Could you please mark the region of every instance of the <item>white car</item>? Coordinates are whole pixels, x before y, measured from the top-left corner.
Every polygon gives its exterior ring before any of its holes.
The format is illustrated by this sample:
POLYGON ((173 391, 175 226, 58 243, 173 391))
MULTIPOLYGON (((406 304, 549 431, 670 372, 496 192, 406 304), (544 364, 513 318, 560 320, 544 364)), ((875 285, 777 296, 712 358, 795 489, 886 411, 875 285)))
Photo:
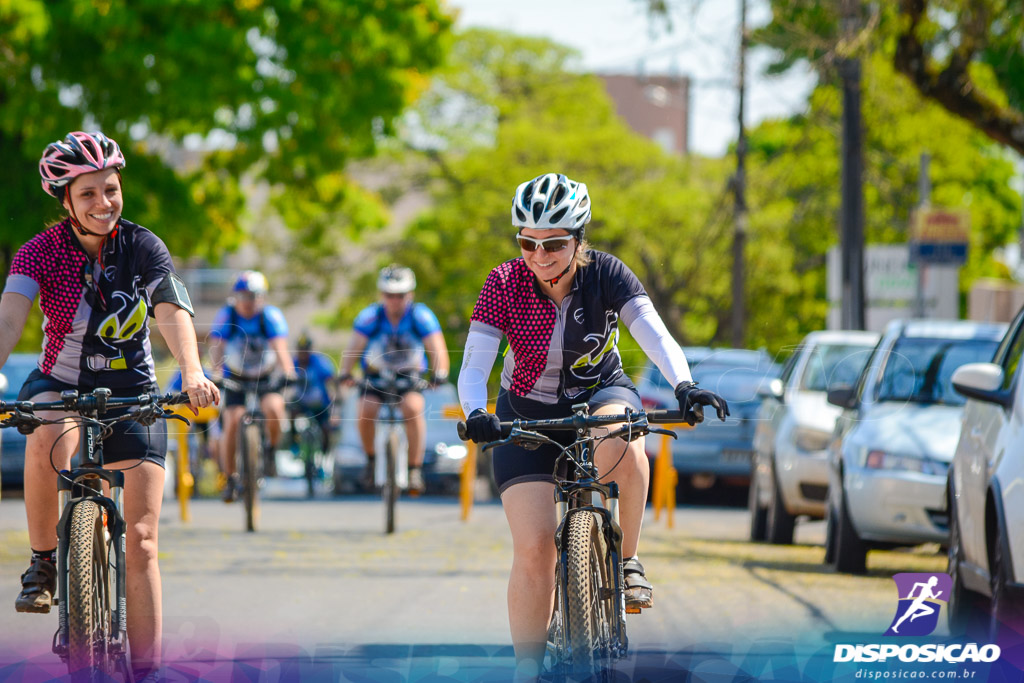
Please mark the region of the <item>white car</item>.
POLYGON ((1000 624, 1010 618, 1024 619, 1024 383, 1021 379, 1021 360, 1024 353, 1024 314, 1022 310, 1012 324, 991 363, 976 363, 960 367, 952 376, 953 387, 967 398, 960 437, 949 474, 948 500, 950 508, 949 573, 954 581, 948 616, 953 626, 962 625, 980 595, 990 599, 991 611, 990 631, 994 633, 1000 624))
POLYGON ((879 339, 879 334, 860 331, 818 331, 807 334, 784 368, 781 377, 766 383, 760 392, 763 398, 755 429, 753 466, 749 499, 751 540, 780 544, 792 543, 796 517, 823 518, 828 485, 827 450, 840 409, 827 402, 827 391, 832 387, 852 386, 859 376, 879 339))
POLYGON ((829 450, 829 492, 826 507, 826 562, 842 573, 865 573, 867 552, 873 547, 909 546, 929 542, 945 543, 948 538, 948 512, 946 502, 947 472, 957 444, 965 399, 952 388, 951 374, 963 364, 991 360, 1007 325, 965 321, 899 320, 890 323, 855 388, 830 389, 827 400, 842 409, 829 450))

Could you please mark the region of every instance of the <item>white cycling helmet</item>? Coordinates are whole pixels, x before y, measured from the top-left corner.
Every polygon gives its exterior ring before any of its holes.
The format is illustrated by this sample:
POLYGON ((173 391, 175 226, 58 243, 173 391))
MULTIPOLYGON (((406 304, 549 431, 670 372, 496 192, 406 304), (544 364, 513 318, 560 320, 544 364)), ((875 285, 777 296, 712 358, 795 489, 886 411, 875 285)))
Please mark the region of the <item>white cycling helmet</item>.
POLYGON ((581 237, 585 224, 591 220, 591 204, 586 185, 572 180, 563 174, 547 173, 519 185, 516 191, 511 211, 513 226, 520 228, 545 229, 565 229, 581 237))
POLYGON ((411 269, 394 264, 384 267, 380 272, 377 282, 377 290, 386 294, 405 294, 414 291, 416 287, 416 282, 415 275, 411 269))

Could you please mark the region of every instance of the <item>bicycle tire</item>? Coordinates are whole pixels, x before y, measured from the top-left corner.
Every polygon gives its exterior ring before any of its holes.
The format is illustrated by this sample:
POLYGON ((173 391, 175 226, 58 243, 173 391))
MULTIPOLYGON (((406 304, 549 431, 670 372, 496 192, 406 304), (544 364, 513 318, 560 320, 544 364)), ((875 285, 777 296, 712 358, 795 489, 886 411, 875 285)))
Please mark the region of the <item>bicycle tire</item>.
POLYGON ((396 466, 397 451, 400 446, 399 441, 399 435, 396 429, 391 429, 385 444, 385 457, 386 479, 382 492, 385 508, 385 529, 388 534, 394 533, 396 526, 396 508, 398 493, 396 466))
POLYGON ((253 422, 243 423, 240 441, 243 495, 245 514, 246 531, 253 532, 257 530, 259 519, 259 465, 262 437, 260 426, 253 422))
POLYGON ((74 682, 106 680, 117 671, 117 663, 109 660, 106 646, 109 641, 112 622, 108 556, 110 551, 104 532, 103 514, 99 505, 92 501, 83 501, 74 506, 69 537, 68 570, 68 668, 74 682))
POLYGON ((603 660, 609 648, 613 630, 611 604, 615 591, 608 589, 612 581, 606 562, 605 541, 594 513, 586 510, 570 511, 567 522, 566 551, 567 562, 566 573, 567 613, 565 621, 568 627, 571 650, 569 664, 574 675, 600 674, 603 669, 603 660))
POLYGON ((320 432, 318 427, 313 426, 311 421, 311 425, 304 429, 300 436, 300 451, 304 466, 304 474, 307 485, 307 497, 312 499, 315 495, 316 465, 316 456, 319 449, 320 441, 320 432))

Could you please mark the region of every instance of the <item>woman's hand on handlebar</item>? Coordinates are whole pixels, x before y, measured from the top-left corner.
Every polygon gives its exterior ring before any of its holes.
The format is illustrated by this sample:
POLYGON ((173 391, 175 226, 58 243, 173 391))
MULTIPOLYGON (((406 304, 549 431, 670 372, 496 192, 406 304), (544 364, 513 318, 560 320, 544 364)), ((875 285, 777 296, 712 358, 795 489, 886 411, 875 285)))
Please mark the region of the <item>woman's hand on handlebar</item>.
POLYGON ((216 384, 205 376, 201 370, 186 373, 183 369, 182 374, 182 393, 187 394, 189 398, 189 406, 194 415, 198 415, 199 408, 205 407, 215 404, 219 404, 220 398, 220 391, 216 384))
POLYGON ((465 423, 466 426, 465 431, 467 438, 477 443, 488 443, 496 441, 502 438, 501 425, 499 418, 483 409, 475 409, 468 417, 465 423))

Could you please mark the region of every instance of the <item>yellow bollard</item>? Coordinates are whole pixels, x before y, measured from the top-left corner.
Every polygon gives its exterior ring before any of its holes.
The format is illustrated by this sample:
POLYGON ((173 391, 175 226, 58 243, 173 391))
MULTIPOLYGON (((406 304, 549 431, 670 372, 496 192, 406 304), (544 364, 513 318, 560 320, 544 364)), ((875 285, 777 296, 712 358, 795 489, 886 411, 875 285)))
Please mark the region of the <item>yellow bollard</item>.
MULTIPOLYGON (((672 455, 672 445, 673 437, 666 435, 662 435, 659 450, 655 462, 652 498, 655 520, 660 520, 662 508, 666 510, 666 521, 668 529, 674 528, 674 511, 676 504, 675 492, 678 481, 678 473, 673 464, 672 455)), ((689 425, 681 424, 666 424, 657 426, 669 429, 682 429, 689 428, 689 425)))
MULTIPOLYGON (((477 476, 477 466, 478 448, 477 444, 471 441, 466 441, 467 455, 460 476, 460 521, 468 521, 474 502, 475 487, 477 476)), ((443 417, 450 419, 465 419, 460 405, 445 405, 442 412, 443 417)), ((488 411, 493 412, 496 407, 494 403, 487 406, 488 411)))
MULTIPOLYGON (((189 502, 193 494, 195 482, 191 472, 188 441, 189 426, 178 420, 167 421, 175 426, 178 448, 176 474, 177 482, 177 493, 179 504, 181 521, 186 523, 191 521, 189 502)), ((201 408, 198 415, 193 415, 190 408, 184 405, 176 405, 172 411, 183 416, 194 424, 206 424, 218 418, 218 410, 214 407, 201 408)))

